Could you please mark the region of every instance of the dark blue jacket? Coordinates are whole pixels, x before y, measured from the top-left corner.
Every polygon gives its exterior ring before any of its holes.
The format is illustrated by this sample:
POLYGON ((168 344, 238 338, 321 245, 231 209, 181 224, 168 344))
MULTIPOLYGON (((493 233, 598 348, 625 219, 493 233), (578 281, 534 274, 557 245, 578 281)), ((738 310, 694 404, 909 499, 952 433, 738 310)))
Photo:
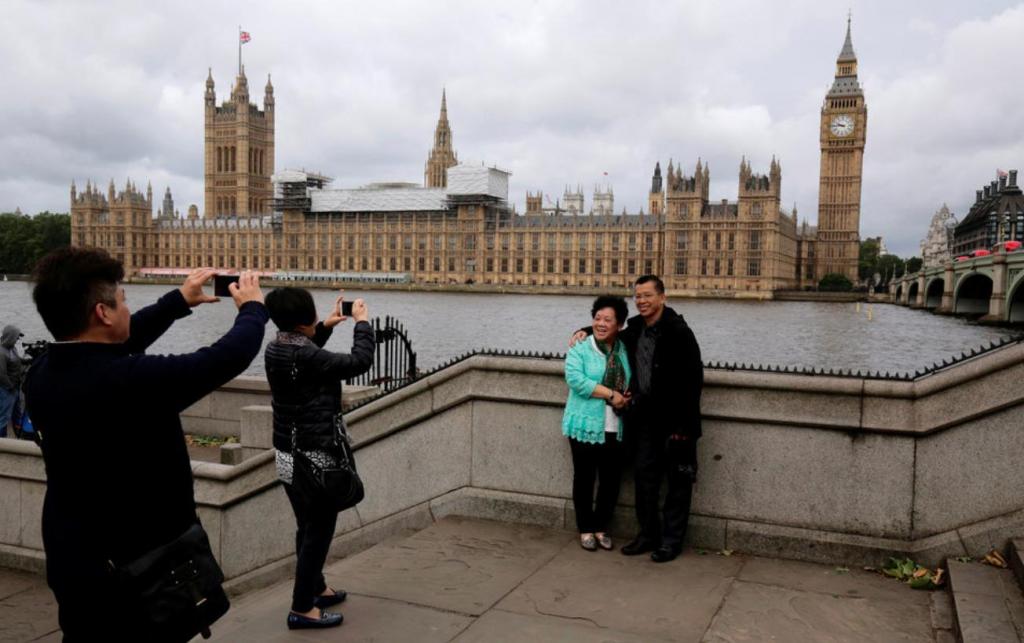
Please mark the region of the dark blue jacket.
POLYGON ((191 314, 182 294, 176 289, 131 316, 130 339, 123 344, 83 343, 55 343, 31 366, 24 387, 28 410, 41 437, 47 478, 42 527, 49 583, 59 599, 81 592, 104 592, 107 560, 123 563, 178 536, 197 520, 190 463, 178 414, 243 371, 260 352, 268 313, 262 303, 251 302, 241 306, 232 328, 216 343, 189 354, 163 356, 143 354, 176 320, 191 314))

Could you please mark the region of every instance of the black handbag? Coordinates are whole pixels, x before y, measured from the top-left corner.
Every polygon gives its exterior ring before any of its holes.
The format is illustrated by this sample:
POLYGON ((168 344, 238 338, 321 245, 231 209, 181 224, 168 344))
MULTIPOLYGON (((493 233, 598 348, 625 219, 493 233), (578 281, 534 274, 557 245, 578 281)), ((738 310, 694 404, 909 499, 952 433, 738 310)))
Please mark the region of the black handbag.
POLYGON ((145 629, 150 630, 152 638, 161 641, 187 641, 200 633, 205 639, 210 637, 210 626, 228 611, 230 603, 221 585, 224 580, 223 573, 212 553, 207 535, 201 525, 196 523, 174 540, 150 551, 135 560, 113 568, 120 592, 145 629))
POLYGON ((332 467, 323 467, 314 462, 295 446, 297 429, 293 425, 292 430, 293 487, 302 497, 319 506, 332 508, 339 512, 353 507, 363 500, 365 495, 364 485, 356 469, 354 457, 348 437, 339 426, 336 438, 337 451, 332 454, 337 461, 337 465, 332 467))

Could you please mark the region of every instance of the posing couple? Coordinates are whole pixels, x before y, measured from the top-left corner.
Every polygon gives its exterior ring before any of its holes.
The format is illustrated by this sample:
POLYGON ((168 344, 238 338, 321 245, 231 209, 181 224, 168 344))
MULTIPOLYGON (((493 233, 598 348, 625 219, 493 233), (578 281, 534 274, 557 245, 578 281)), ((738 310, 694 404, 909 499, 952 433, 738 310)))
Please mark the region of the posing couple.
POLYGON ((614 548, 607 531, 618 497, 625 443, 633 455, 639 534, 620 550, 627 556, 650 552, 653 562, 669 562, 678 556, 682 548, 697 469, 696 444, 701 435, 700 399, 703 382, 703 370, 699 347, 683 317, 667 306, 664 284, 656 275, 644 275, 635 282, 634 297, 638 315, 627 320, 627 305, 621 297, 599 296, 592 305, 592 326, 575 333, 565 364, 565 376, 569 391, 561 431, 569 440, 573 462, 573 499, 582 548, 592 551, 614 548), (667 494, 659 517, 660 487, 667 477, 667 494))

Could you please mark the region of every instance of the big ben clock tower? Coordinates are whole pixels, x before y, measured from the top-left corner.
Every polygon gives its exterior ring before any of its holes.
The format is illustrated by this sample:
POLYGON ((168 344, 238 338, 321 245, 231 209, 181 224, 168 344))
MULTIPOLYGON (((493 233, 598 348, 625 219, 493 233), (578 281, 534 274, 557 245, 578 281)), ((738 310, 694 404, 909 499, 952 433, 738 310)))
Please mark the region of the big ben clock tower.
POLYGON ((849 17, 845 41, 838 57, 834 82, 826 96, 821 112, 820 135, 821 153, 816 273, 819 279, 829 273, 845 274, 853 283, 857 282, 860 234, 859 230, 863 157, 866 136, 867 114, 863 93, 858 81, 856 56, 853 50, 849 17))

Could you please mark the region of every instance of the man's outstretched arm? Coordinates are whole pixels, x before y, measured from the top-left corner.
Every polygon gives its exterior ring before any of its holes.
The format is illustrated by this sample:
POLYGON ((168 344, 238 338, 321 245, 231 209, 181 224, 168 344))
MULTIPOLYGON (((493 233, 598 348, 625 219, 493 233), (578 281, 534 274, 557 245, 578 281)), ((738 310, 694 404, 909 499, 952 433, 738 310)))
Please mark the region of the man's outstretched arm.
POLYGON ((209 269, 198 269, 191 272, 181 287, 164 295, 154 304, 143 308, 132 315, 130 326, 129 339, 124 343, 128 353, 142 353, 170 328, 175 321, 192 313, 190 309, 203 303, 217 302, 218 298, 204 294, 203 285, 214 275, 214 271, 209 269))

